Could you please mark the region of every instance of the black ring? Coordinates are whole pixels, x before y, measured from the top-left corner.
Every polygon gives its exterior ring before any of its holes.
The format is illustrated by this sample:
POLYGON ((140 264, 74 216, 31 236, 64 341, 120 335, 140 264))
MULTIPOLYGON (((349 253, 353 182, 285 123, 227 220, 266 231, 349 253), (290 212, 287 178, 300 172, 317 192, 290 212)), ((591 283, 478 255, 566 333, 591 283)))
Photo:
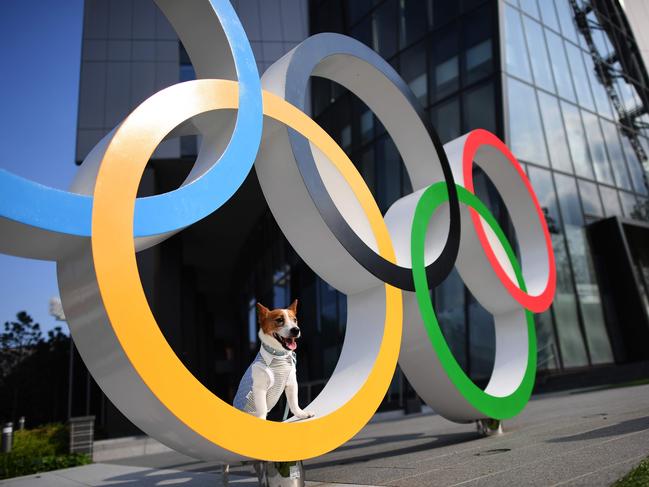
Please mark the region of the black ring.
MULTIPOLYGON (((437 133, 427 119, 420 104, 406 83, 388 63, 370 48, 350 37, 338 34, 324 33, 310 37, 295 48, 289 55, 290 59, 286 74, 285 97, 287 101, 301 109, 305 108, 307 84, 315 69, 328 57, 341 54, 355 57, 367 64, 384 76, 400 91, 414 109, 433 142, 449 192, 450 219, 448 236, 443 249, 437 259, 425 268, 429 285, 433 287, 441 283, 452 270, 458 253, 460 240, 460 211, 457 192, 449 162, 437 133)), ((350 226, 337 209, 319 173, 308 141, 293 129, 288 128, 289 140, 300 172, 310 196, 327 226, 343 246, 362 266, 379 279, 402 290, 415 291, 412 270, 392 263, 380 256, 364 242, 350 226)))

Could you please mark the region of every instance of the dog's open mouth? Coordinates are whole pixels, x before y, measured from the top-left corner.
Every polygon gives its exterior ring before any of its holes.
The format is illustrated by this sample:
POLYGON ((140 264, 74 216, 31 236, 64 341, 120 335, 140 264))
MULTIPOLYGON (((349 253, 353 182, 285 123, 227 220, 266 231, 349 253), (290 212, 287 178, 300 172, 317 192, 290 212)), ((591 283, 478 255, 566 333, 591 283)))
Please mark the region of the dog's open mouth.
POLYGON ((276 340, 280 342, 283 347, 287 350, 292 351, 296 350, 297 346, 297 339, 293 337, 284 338, 276 333, 273 334, 276 340))

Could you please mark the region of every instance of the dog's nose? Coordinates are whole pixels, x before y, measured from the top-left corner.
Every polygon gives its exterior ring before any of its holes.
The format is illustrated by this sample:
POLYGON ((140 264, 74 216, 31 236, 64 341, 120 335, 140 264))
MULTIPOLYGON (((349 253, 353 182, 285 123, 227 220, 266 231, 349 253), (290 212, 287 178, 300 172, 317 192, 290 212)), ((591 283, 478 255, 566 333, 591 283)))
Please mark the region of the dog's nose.
POLYGON ((295 337, 299 336, 300 332, 300 330, 298 327, 294 327, 290 329, 290 334, 295 337))

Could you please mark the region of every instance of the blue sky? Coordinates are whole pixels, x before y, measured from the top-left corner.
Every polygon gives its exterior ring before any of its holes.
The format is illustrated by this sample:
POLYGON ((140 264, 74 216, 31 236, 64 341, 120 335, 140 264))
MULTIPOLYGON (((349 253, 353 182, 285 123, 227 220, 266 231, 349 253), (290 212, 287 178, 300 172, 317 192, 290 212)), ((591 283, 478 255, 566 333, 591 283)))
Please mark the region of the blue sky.
MULTIPOLYGON (((57 2, 49 0, 1 0, 0 5, 0 55, 3 65, 0 71, 0 167, 44 184, 67 190, 76 172, 74 161, 75 152, 77 108, 82 32, 83 0, 68 0, 57 2)), ((26 310, 47 330, 58 324, 48 314, 49 299, 58 294, 54 263, 9 257, 0 254, 0 324, 15 317, 17 311, 26 310)))

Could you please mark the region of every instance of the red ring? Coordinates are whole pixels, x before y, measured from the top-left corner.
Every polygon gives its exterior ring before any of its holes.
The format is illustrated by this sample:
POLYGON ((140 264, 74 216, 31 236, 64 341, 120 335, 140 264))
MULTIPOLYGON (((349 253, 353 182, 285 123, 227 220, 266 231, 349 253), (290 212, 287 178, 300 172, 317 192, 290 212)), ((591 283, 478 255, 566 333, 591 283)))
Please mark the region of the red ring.
POLYGON ((556 290, 556 271, 554 254, 551 239, 546 220, 531 184, 522 168, 507 146, 495 135, 483 129, 478 129, 469 133, 464 146, 462 164, 464 181, 464 185, 467 190, 475 194, 472 169, 474 156, 481 145, 491 145, 500 151, 509 161, 517 171, 531 198, 544 234, 547 252, 549 268, 548 280, 545 288, 540 295, 532 295, 520 289, 517 284, 513 282, 502 267, 491 246, 486 235, 480 216, 475 210, 471 209, 470 213, 478 238, 493 269, 511 296, 526 309, 536 313, 544 312, 551 304, 556 290))

